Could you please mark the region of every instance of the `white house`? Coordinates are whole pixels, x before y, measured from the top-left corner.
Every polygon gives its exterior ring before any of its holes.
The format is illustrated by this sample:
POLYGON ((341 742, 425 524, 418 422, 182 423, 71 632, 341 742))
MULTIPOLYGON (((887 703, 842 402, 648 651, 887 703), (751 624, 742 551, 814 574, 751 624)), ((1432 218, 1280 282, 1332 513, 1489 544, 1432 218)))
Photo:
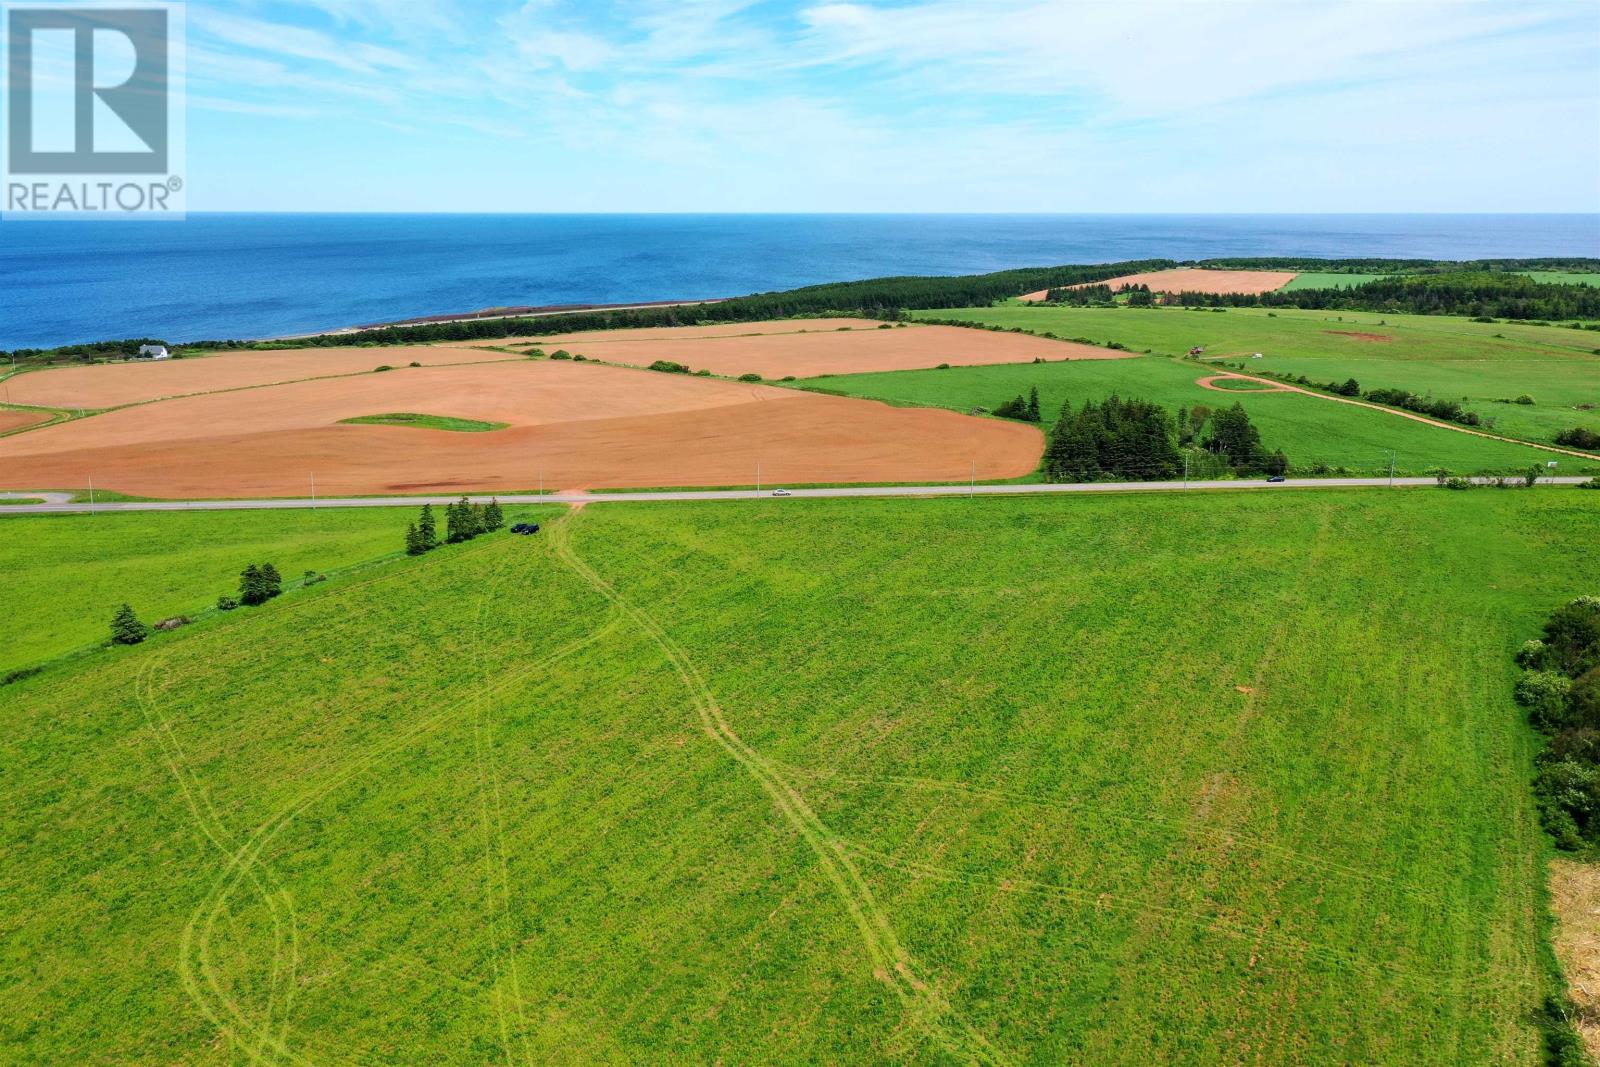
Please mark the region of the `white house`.
POLYGON ((137 358, 157 360, 166 360, 171 358, 169 351, 165 346, 157 345, 145 345, 140 348, 137 358))

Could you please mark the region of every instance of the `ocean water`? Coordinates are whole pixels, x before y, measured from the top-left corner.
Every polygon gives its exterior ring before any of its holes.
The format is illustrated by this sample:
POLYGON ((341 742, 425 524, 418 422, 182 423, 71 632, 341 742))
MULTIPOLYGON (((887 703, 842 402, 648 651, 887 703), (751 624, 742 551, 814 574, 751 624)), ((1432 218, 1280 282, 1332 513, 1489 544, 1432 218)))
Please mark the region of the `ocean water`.
POLYGON ((823 282, 891 275, 975 273, 1016 267, 1160 257, 1275 256, 1474 258, 1501 256, 1600 256, 1600 215, 1015 215, 547 216, 203 214, 178 223, 0 221, 0 351, 144 335, 172 341, 270 337, 495 306, 625 302, 732 296, 823 282))

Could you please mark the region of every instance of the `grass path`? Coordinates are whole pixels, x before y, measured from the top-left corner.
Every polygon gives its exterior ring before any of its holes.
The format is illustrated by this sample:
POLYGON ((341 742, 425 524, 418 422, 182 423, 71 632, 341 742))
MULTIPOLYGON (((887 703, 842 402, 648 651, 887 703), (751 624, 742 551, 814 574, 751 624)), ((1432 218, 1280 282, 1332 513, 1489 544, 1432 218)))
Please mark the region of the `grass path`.
POLYGON ((694 662, 651 616, 628 601, 575 553, 570 534, 575 512, 550 525, 551 545, 558 559, 629 618, 658 645, 688 691, 698 713, 703 732, 730 755, 765 790, 782 816, 806 840, 856 925, 880 981, 890 986, 919 1026, 951 1054, 974 1063, 1010 1063, 998 1047, 957 1017, 951 1004, 937 989, 917 976, 912 959, 900 943, 887 916, 851 856, 851 845, 830 830, 773 762, 764 758, 737 735, 694 662))

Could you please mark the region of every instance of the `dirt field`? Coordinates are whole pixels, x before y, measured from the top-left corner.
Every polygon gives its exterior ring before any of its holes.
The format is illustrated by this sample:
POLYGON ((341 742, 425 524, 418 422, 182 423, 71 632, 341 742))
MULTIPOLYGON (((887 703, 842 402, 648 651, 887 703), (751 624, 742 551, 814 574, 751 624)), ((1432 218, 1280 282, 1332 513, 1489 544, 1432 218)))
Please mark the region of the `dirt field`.
MULTIPOLYGON (((1187 291, 1220 294, 1258 294, 1280 289, 1298 276, 1292 272, 1258 271, 1236 271, 1197 269, 1178 269, 1124 276, 1104 281, 1069 288, 1085 288, 1089 285, 1107 285, 1114 291, 1138 285, 1148 285, 1152 291, 1175 293, 1187 291)), ((1045 300, 1048 290, 1024 295, 1021 299, 1035 302, 1045 300)))
POLYGON ((719 338, 776 334, 837 332, 842 326, 854 329, 875 329, 882 324, 875 320, 856 318, 830 318, 826 319, 802 319, 690 326, 611 330, 571 333, 545 337, 531 337, 465 342, 473 346, 497 346, 521 344, 534 344, 548 351, 584 342, 604 340, 655 340, 697 338, 719 338))
POLYGON ((746 324, 714 334, 698 327, 569 335, 537 342, 546 352, 559 348, 605 361, 645 367, 657 360, 666 360, 732 377, 754 372, 768 379, 931 368, 947 363, 953 366, 1029 363, 1038 358, 1050 361, 1129 358, 1130 353, 1024 335, 942 326, 912 326, 882 330, 875 322, 844 331, 833 325, 820 329, 812 325, 800 333, 795 322, 746 324))
POLYGON ((413 361, 431 365, 503 358, 501 354, 465 348, 412 346, 387 348, 329 348, 286 351, 224 353, 214 356, 167 361, 122 363, 43 370, 19 375, 10 382, 11 397, 16 403, 69 408, 101 409, 169 397, 370 371, 383 364, 403 368, 413 361))
POLYGON ((1580 1014, 1576 1025, 1591 1056, 1600 1059, 1600 865, 1555 859, 1550 865, 1550 886, 1552 905, 1557 921, 1554 933, 1554 946, 1580 1014))
POLYGON ((9 410, 0 410, 0 433, 3 433, 48 421, 52 416, 48 413, 27 411, 9 410))
POLYGON ((544 486, 551 489, 750 484, 759 461, 765 483, 949 480, 971 477, 1004 479, 1032 471, 1043 448, 1042 434, 1028 426, 743 384, 590 365, 517 360, 476 366, 429 367, 161 401, 0 440, 0 486, 76 488, 92 475, 96 486, 141 496, 230 498, 306 494, 312 472, 323 495, 431 491, 504 491, 544 486), (378 425, 336 425, 340 419, 391 411, 409 411, 510 423, 510 429, 470 435, 378 425))

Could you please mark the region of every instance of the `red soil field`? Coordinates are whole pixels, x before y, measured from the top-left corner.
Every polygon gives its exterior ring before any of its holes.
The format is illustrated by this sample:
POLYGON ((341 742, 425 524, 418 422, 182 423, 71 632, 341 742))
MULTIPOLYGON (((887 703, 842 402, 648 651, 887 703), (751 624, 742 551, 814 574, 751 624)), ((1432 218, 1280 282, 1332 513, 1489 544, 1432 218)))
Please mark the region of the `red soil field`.
POLYGON ((532 337, 466 342, 475 346, 531 344, 544 348, 548 351, 588 341, 605 340, 651 340, 745 336, 773 334, 837 332, 842 327, 853 329, 877 329, 882 323, 876 320, 857 318, 824 318, 812 319, 775 320, 760 322, 722 323, 710 325, 606 330, 562 334, 548 337, 532 337))
POLYGON ((328 348, 278 351, 225 353, 202 358, 121 363, 51 369, 21 374, 10 381, 12 399, 17 403, 68 408, 98 409, 190 394, 297 381, 310 378, 370 372, 382 364, 404 369, 411 361, 430 365, 516 358, 503 354, 464 348, 413 346, 384 348, 328 348))
POLYGON ((478 366, 421 368, 185 398, 143 405, 0 440, 0 486, 77 488, 92 475, 96 487, 155 497, 235 498, 306 495, 313 472, 321 495, 524 490, 543 484, 552 489, 750 484, 760 463, 764 482, 957 481, 974 475, 987 480, 1020 476, 1034 469, 1043 448, 1042 434, 1030 426, 766 387, 606 367, 518 360, 478 366), (455 433, 404 427, 337 424, 340 419, 394 411, 410 411, 512 423, 509 429, 484 433, 455 433))
POLYGON ((547 353, 558 348, 609 362, 646 366, 657 360, 666 360, 731 377, 753 372, 769 379, 931 368, 947 363, 956 366, 1028 363, 1040 358, 1048 361, 1129 358, 1131 353, 1025 335, 943 326, 918 326, 884 329, 874 322, 842 332, 832 319, 822 329, 812 320, 805 322, 746 324, 714 334, 698 327, 567 335, 537 342, 547 353), (806 333, 794 329, 805 324, 806 333))
POLYGON ((1220 294, 1248 294, 1253 295, 1277 290, 1295 279, 1297 273, 1272 271, 1237 271, 1194 269, 1173 270, 1130 275, 1095 284, 1106 284, 1114 291, 1137 285, 1148 285, 1153 292, 1177 293, 1185 291, 1220 294))
POLYGON ((12 410, 0 410, 0 433, 3 433, 48 421, 52 417, 49 413, 12 410))

